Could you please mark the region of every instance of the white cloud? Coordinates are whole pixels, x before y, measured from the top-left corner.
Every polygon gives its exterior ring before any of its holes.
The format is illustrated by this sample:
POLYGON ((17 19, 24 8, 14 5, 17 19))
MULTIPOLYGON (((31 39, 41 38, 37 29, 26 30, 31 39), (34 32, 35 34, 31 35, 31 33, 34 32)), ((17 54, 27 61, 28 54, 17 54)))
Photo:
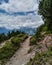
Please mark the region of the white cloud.
MULTIPOLYGON (((19 16, 21 15, 16 16, 12 15, 5 15, 7 14, 4 15, 0 13, 0 27, 4 27, 10 29, 18 28, 23 27, 33 27, 31 28, 37 27, 43 23, 43 22, 40 16, 36 14, 37 15, 33 15, 32 13, 25 16, 19 16)), ((38 7, 38 5, 37 0, 9 0, 9 3, 4 3, 0 5, 0 9, 4 9, 6 11, 10 13, 16 12, 20 12, 33 11, 37 11, 38 7)))
POLYGON ((2 3, 4 4, 0 5, 0 8, 6 10, 8 13, 8 11, 13 12, 26 11, 30 11, 37 10, 37 6, 38 6, 37 0, 9 0, 9 3, 5 4, 7 3, 2 3))
POLYGON ((15 29, 22 27, 36 27, 42 24, 43 22, 40 17, 39 15, 35 15, 35 16, 32 14, 25 16, 15 16, 17 17, 13 16, 0 14, 0 27, 3 27, 11 29, 17 28, 15 29))

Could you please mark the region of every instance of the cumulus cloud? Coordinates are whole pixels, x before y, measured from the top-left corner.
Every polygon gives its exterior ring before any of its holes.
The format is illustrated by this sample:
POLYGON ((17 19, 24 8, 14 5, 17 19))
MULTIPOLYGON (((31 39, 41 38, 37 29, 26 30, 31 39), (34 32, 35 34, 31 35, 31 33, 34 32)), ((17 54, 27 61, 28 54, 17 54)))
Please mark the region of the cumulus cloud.
POLYGON ((10 29, 19 29, 21 27, 30 27, 35 28, 41 25, 43 22, 40 16, 38 14, 37 16, 38 5, 37 0, 9 0, 9 2, 8 3, 2 2, 1 6, 0 4, 0 8, 1 12, 3 10, 7 11, 5 12, 4 16, 3 13, 0 12, 0 27, 4 27, 10 29), (29 15, 22 15, 24 16, 19 15, 15 16, 13 13, 13 15, 9 15, 5 13, 7 12, 10 13, 18 12, 22 12, 27 13, 25 12, 30 12, 31 11, 35 11, 32 13, 27 14, 29 15), (36 14, 37 15, 34 14, 35 12, 36 14))
POLYGON ((26 16, 19 16, 21 15, 17 16, 13 16, 0 14, 0 27, 3 27, 11 29, 15 29, 16 28, 17 29, 21 27, 33 27, 31 28, 35 27, 35 28, 39 26, 39 25, 43 23, 43 21, 42 21, 40 16, 39 15, 35 15, 35 16, 31 14, 26 16))
POLYGON ((7 11, 8 13, 8 11, 12 12, 16 12, 19 11, 17 12, 26 11, 24 12, 29 11, 36 10, 38 5, 37 2, 37 0, 9 0, 9 2, 7 3, 3 2, 0 6, 0 9, 3 9, 7 11))

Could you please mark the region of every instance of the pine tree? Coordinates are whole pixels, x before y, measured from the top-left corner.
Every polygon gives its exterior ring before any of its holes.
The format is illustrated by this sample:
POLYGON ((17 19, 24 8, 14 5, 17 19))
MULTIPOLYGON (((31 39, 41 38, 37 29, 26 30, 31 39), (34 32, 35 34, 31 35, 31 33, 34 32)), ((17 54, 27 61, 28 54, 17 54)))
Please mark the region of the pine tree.
POLYGON ((43 16, 42 17, 49 30, 52 30, 52 0, 41 0, 39 4, 39 14, 43 16))

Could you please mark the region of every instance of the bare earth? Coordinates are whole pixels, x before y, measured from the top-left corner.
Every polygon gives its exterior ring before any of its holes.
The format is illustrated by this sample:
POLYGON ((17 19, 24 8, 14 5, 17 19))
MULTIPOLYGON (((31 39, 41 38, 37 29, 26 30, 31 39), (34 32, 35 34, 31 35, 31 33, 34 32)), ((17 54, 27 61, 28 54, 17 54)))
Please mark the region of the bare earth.
POLYGON ((32 57, 35 55, 35 52, 32 52, 28 54, 28 50, 30 49, 30 45, 29 47, 30 42, 29 41, 31 37, 28 37, 22 44, 21 42, 21 47, 12 57, 6 64, 7 65, 25 65, 30 59, 32 57))
POLYGON ((45 36, 45 37, 41 42, 40 40, 40 44, 42 47, 42 51, 46 51, 48 49, 46 48, 52 46, 52 35, 49 35, 45 36))

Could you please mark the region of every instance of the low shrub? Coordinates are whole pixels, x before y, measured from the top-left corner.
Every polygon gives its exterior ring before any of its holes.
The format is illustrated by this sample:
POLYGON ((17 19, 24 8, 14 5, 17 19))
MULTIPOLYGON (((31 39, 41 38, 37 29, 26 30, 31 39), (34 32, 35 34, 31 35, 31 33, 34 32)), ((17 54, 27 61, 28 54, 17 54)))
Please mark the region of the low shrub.
POLYGON ((30 40, 30 45, 37 45, 37 43, 36 38, 32 37, 30 40))
POLYGON ((16 36, 11 39, 11 42, 16 46, 20 47, 20 43, 22 43, 27 37, 27 35, 21 34, 20 34, 16 36))
POLYGON ((32 49, 31 47, 28 51, 29 54, 32 50, 32 49))
POLYGON ((12 44, 15 46, 21 47, 20 46, 20 44, 21 40, 16 37, 15 39, 15 37, 11 39, 12 44))
POLYGON ((4 47, 0 49, 0 60, 5 59, 6 59, 10 58, 15 51, 18 47, 15 48, 13 44, 10 42, 6 42, 5 46, 4 47))

